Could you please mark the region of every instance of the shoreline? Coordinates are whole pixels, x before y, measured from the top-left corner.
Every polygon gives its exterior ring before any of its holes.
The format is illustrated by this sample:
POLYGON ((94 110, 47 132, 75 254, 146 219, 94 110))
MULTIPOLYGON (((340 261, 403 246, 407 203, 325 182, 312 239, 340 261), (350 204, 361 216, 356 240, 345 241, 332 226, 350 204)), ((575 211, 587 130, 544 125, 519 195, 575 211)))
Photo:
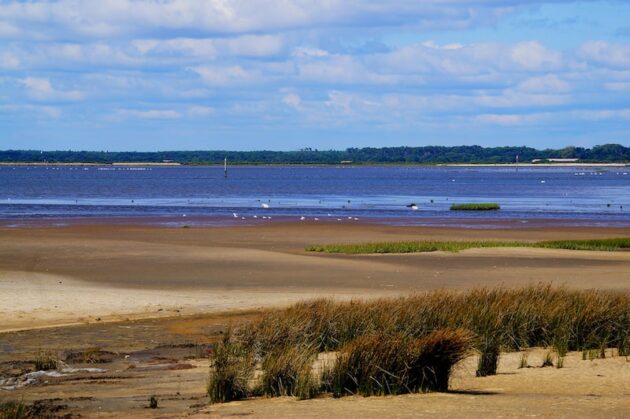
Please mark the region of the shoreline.
MULTIPOLYGON (((463 167, 468 168, 472 167, 521 168, 532 168, 539 167, 543 168, 558 167, 568 168, 605 167, 630 167, 630 163, 619 162, 611 163, 607 162, 603 163, 523 163, 413 163, 404 163, 354 163, 350 164, 338 163, 241 163, 230 164, 229 167, 342 167, 346 168, 369 167, 463 167)), ((0 166, 11 167, 44 167, 48 166, 55 167, 91 166, 96 167, 100 166, 105 167, 160 167, 183 168, 206 167, 223 167, 222 163, 202 164, 170 163, 152 162, 122 162, 104 163, 82 162, 56 163, 52 162, 48 163, 40 162, 0 162, 0 166)))
POLYGON ((517 218, 473 217, 424 217, 413 216, 395 217, 363 217, 357 220, 340 217, 319 217, 311 216, 303 220, 296 216, 275 216, 271 219, 254 218, 250 215, 244 220, 225 215, 193 216, 182 217, 173 215, 157 216, 126 216, 95 216, 91 217, 79 216, 72 217, 62 216, 55 217, 9 218, 0 218, 0 229, 62 228, 76 226, 100 226, 104 225, 150 227, 171 229, 226 228, 284 225, 331 225, 342 226, 353 225, 422 228, 488 230, 503 229, 525 230, 550 227, 554 228, 579 229, 583 228, 600 229, 609 229, 630 228, 630 221, 608 221, 604 222, 595 219, 541 218, 521 219, 517 218))

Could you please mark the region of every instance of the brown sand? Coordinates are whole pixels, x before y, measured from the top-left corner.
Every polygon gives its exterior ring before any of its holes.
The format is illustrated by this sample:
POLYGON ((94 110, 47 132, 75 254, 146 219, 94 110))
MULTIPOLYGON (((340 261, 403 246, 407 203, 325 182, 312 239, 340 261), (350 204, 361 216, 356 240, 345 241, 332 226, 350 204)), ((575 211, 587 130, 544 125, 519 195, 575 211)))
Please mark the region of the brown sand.
POLYGON ((0 331, 76 323, 242 309, 285 304, 301 299, 322 296, 342 298, 383 296, 441 288, 465 289, 477 286, 520 286, 541 281, 581 288, 630 290, 630 252, 597 252, 538 249, 473 249, 456 254, 439 252, 422 254, 349 256, 306 253, 303 248, 311 244, 430 239, 542 240, 630 236, 630 229, 565 228, 501 229, 492 230, 386 226, 382 225, 315 223, 275 223, 246 227, 180 229, 126 225, 79 225, 61 228, 0 229, 0 331))

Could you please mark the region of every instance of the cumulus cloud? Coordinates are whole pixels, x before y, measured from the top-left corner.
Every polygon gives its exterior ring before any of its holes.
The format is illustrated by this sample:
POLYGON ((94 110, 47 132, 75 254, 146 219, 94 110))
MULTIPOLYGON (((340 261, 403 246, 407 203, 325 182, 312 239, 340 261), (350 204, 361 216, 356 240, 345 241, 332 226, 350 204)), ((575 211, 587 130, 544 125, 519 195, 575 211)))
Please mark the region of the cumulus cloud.
POLYGON ((597 41, 590 41, 583 44, 578 51, 579 56, 588 61, 604 65, 608 65, 616 67, 626 67, 630 66, 630 44, 609 43, 609 42, 599 40, 597 41))
POLYGON ((29 95, 34 98, 40 100, 81 100, 84 96, 83 92, 76 90, 58 90, 53 87, 50 81, 46 78, 27 77, 18 81, 27 89, 29 95))

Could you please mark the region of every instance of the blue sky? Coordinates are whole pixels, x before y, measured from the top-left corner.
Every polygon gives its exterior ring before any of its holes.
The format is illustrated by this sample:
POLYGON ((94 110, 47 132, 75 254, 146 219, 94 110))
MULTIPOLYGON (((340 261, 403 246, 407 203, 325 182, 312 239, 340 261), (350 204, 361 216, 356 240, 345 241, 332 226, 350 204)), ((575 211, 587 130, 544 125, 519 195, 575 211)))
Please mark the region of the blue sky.
POLYGON ((369 146, 426 145, 527 145, 537 147, 589 146, 610 142, 630 145, 630 1, 440 0, 198 0, 116 0, 0 1, 0 149, 149 150, 189 149, 292 150, 308 147, 323 149, 369 146))

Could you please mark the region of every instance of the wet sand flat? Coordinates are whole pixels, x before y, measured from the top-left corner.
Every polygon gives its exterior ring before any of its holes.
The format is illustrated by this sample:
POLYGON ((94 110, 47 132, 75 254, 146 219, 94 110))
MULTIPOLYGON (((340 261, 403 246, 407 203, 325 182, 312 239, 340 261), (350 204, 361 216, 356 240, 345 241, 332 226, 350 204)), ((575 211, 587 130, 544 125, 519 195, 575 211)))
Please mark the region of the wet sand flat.
POLYGON ((434 253, 395 255, 335 255, 308 253, 303 249, 310 244, 411 240, 535 240, 596 238, 630 236, 630 229, 576 228, 492 229, 466 229, 388 226, 367 224, 302 223, 271 223, 242 227, 208 228, 172 228, 126 225, 79 225, 57 228, 0 229, 0 331, 88 322, 236 310, 287 304, 301 299, 325 296, 344 298, 388 296, 441 288, 464 289, 481 286, 521 286, 542 281, 578 288, 630 290, 630 252, 598 252, 519 248, 473 249, 458 253, 434 253))

